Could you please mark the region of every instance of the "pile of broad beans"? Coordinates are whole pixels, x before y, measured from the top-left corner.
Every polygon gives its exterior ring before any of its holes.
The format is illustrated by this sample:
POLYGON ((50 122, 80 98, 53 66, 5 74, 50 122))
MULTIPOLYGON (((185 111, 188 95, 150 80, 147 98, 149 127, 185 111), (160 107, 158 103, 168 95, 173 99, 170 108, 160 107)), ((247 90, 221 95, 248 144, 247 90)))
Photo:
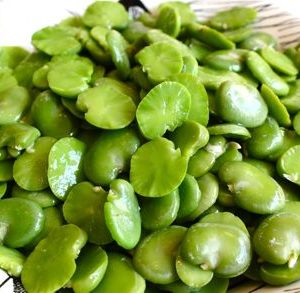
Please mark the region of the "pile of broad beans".
POLYGON ((230 279, 240 276, 274 285, 284 285, 300 279, 300 186, 300 82, 297 78, 300 65, 300 52, 297 46, 280 52, 276 39, 267 33, 253 31, 251 24, 256 20, 256 11, 252 8, 238 7, 218 13, 205 23, 198 22, 194 13, 187 4, 176 2, 163 3, 152 14, 144 13, 133 21, 122 5, 115 2, 99 1, 90 5, 82 16, 71 17, 54 26, 43 28, 32 35, 32 43, 37 51, 30 53, 19 47, 0 47, 0 267, 13 276, 19 277, 28 293, 47 293, 70 287, 75 293, 210 292, 226 292, 230 279))

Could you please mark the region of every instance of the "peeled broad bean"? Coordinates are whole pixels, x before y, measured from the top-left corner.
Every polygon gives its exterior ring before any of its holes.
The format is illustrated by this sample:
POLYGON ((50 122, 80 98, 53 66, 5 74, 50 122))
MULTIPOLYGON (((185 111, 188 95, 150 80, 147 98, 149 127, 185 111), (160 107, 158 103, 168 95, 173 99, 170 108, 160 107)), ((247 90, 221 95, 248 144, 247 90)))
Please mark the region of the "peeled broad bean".
POLYGON ((92 88, 88 88, 79 95, 77 99, 76 105, 78 109, 84 113, 85 120, 92 125, 100 128, 107 129, 119 129, 123 128, 127 126, 133 121, 136 109, 134 102, 130 96, 126 92, 118 90, 120 88, 113 87, 107 83, 103 83, 98 86, 92 88), (116 115, 112 115, 113 112, 116 115))
POLYGON ((104 1, 102 2, 96 2, 87 7, 82 19, 84 24, 90 27, 95 27, 93 26, 99 25, 110 28, 125 28, 127 25, 129 20, 128 15, 125 9, 121 4, 108 1, 104 1))
POLYGON ((179 187, 179 191, 180 201, 179 209, 177 213, 177 221, 184 221, 191 213, 195 211, 198 206, 202 196, 202 194, 197 181, 194 177, 188 174, 186 174, 186 176, 183 181, 179 187))
POLYGON ((137 109, 136 116, 139 127, 144 136, 149 139, 153 139, 164 135, 167 130, 173 131, 185 121, 188 117, 191 105, 191 95, 186 87, 178 82, 166 82, 161 83, 152 89, 143 99, 140 103, 137 109), (155 122, 151 120, 156 116, 155 122), (152 106, 156 104, 156 107, 152 106), (152 123, 148 122, 152 121, 152 123))
POLYGON ((216 105, 218 113, 222 119, 228 122, 240 124, 246 127, 252 128, 261 125, 267 117, 268 109, 266 104, 255 87, 242 83, 231 81, 223 82, 218 89, 216 96, 216 105))
POLYGON ((218 195, 219 191, 219 184, 217 179, 213 174, 209 173, 208 173, 197 179, 198 185, 201 192, 201 197, 195 210, 190 214, 187 217, 188 220, 192 221, 198 217, 212 206, 217 200, 218 195))
POLYGON ((25 261, 25 257, 22 253, 17 250, 3 246, 0 246, 0 268, 5 270, 8 274, 15 277, 19 277, 22 271, 24 262, 25 261))
POLYGON ((186 232, 186 228, 179 226, 170 226, 170 227, 156 231, 148 235, 140 242, 135 251, 133 257, 133 263, 138 272, 147 280, 159 284, 168 284, 177 280, 177 276, 175 264, 176 256, 179 246, 186 232))
POLYGON ((209 24, 215 28, 218 29, 222 30, 235 29, 246 26, 247 25, 253 22, 256 18, 256 10, 250 7, 234 7, 234 8, 227 10, 219 12, 209 20, 209 24))
POLYGON ((180 73, 182 69, 183 65, 183 61, 181 53, 178 49, 167 42, 157 42, 141 50, 136 56, 137 61, 141 64, 143 69, 147 72, 149 79, 155 82, 161 82, 165 80, 169 77, 174 74, 180 73), (162 54, 158 53, 162 51, 162 54), (161 56, 158 59, 157 56, 161 56))
POLYGON ((82 292, 89 292, 96 288, 103 278, 106 272, 107 267, 108 263, 108 257, 105 251, 99 246, 90 245, 86 245, 81 251, 77 260, 76 261, 76 270, 70 281, 72 287, 74 291, 79 293, 82 292))
POLYGON ((112 253, 108 253, 108 263, 106 271, 102 280, 96 288, 91 292, 96 293, 101 293, 120 292, 129 293, 133 292, 138 293, 144 293, 146 286, 145 279, 135 270, 132 264, 131 259, 123 254, 110 252, 112 253))
POLYGON ((205 126, 207 125, 209 119, 208 98, 206 91, 199 77, 191 75, 188 73, 180 73, 180 74, 172 76, 170 80, 178 82, 185 86, 189 92, 191 96, 191 104, 188 117, 189 120, 197 122, 205 126))
POLYGON ((52 55, 71 54, 78 53, 81 49, 81 45, 79 41, 75 38, 76 34, 76 30, 68 29, 67 27, 58 26, 54 27, 47 27, 33 34, 32 38, 32 42, 35 47, 47 54, 52 55))
POLYGON ((87 178, 96 184, 107 185, 111 183, 121 173, 128 171, 131 156, 136 152, 141 142, 135 130, 130 128, 125 128, 120 130, 103 132, 95 141, 88 150, 84 158, 84 171, 87 178))
POLYGON ((285 203, 285 198, 283 190, 277 182, 271 177, 255 167, 247 163, 235 161, 236 162, 227 162, 220 168, 218 173, 221 180, 228 185, 229 189, 233 194, 236 204, 248 211, 260 214, 269 214, 277 212, 282 209, 285 203))
POLYGON ((248 67, 254 76, 256 78, 262 83, 264 83, 270 87, 277 95, 282 96, 287 95, 289 91, 289 87, 287 83, 280 78, 263 59, 255 52, 250 51, 248 54, 246 62, 248 67))
POLYGON ((21 275, 22 282, 26 290, 30 292, 53 292, 63 287, 70 280, 76 269, 75 261, 86 242, 86 233, 76 226, 71 224, 64 225, 55 229, 44 239, 40 242, 26 260, 21 275), (56 247, 60 247, 59 251, 56 247))
POLYGON ((272 117, 268 117, 263 124, 251 130, 251 137, 246 143, 247 150, 250 155, 255 158, 260 159, 266 158, 270 155, 277 151, 282 147, 283 143, 283 134, 277 122, 272 117))
POLYGON ((49 186, 48 178, 47 174, 48 170, 48 157, 52 146, 56 143, 56 139, 51 137, 42 137, 38 138, 33 146, 21 155, 16 160, 13 167, 13 173, 14 179, 19 186, 24 189, 30 191, 39 191, 45 189, 49 186))
POLYGON ((171 133, 170 138, 174 142, 175 146, 180 148, 183 154, 183 155, 190 156, 194 155, 199 149, 203 147, 208 143, 209 137, 209 133, 205 127, 198 123, 194 121, 187 120, 179 127, 178 127, 171 133))
POLYGON ((94 186, 88 182, 81 182, 74 186, 70 191, 63 206, 63 215, 66 221, 71 224, 75 224, 87 233, 89 243, 90 242, 99 245, 110 243, 112 240, 110 233, 105 223, 104 208, 105 203, 107 199, 107 193, 100 187, 94 186))
POLYGON ((113 239, 118 243, 118 245, 126 249, 131 249, 135 247, 139 241, 141 234, 141 221, 140 208, 135 194, 133 188, 130 183, 122 179, 117 179, 112 181, 110 185, 110 189, 107 196, 107 200, 104 206, 104 210, 105 222, 111 234, 113 239))
POLYGON ((157 138, 147 143, 146 143, 139 148, 132 157, 130 168, 130 181, 131 181, 135 191, 139 194, 146 197, 161 197, 171 192, 179 186, 183 180, 187 169, 187 158, 181 155, 181 151, 179 149, 175 149, 173 143, 165 138, 157 138), (149 165, 149 168, 145 169, 145 165, 149 165), (156 158, 155 162, 152 158, 156 158))
POLYGON ((76 121, 72 115, 66 110, 60 102, 59 97, 55 95, 49 91, 45 91, 38 95, 34 101, 31 107, 31 112, 32 118, 34 123, 41 132, 43 136, 50 136, 58 139, 67 136, 73 136, 77 129, 77 125, 76 121))
POLYGON ((40 233, 43 228, 45 217, 42 208, 36 203, 29 200, 18 198, 9 198, 0 200, 0 219, 1 233, 0 237, 3 244, 11 248, 16 248, 23 247, 28 244, 40 233))
POLYGON ((256 230, 253 236, 253 242, 255 251, 263 260, 276 265, 288 264, 288 268, 292 268, 296 265, 299 254, 299 231, 300 217, 293 213, 284 212, 269 216, 264 220, 263 220, 256 230), (293 236, 293 242, 289 241, 293 236))
POLYGON ((19 86, 9 87, 7 90, 0 92, 0 125, 4 125, 10 123, 17 122, 22 116, 27 109, 30 103, 30 97, 27 89, 23 87, 19 86))
POLYGON ((177 1, 162 3, 152 12, 131 13, 120 2, 96 1, 88 6, 82 16, 74 15, 54 25, 42 28, 32 35, 32 44, 36 50, 30 53, 19 47, 0 47, 0 265, 12 277, 21 277, 22 284, 28 293, 49 293, 71 289, 76 293, 155 293, 162 292, 185 293, 226 293, 230 284, 245 278, 273 285, 285 285, 300 279, 299 251, 300 209, 300 85, 298 77, 300 66, 300 45, 282 51, 276 39, 268 33, 255 31, 256 9, 246 6, 219 11, 204 22, 198 20, 193 5, 177 1))
POLYGON ((35 141, 41 134, 39 130, 36 128, 32 126, 25 123, 20 123, 16 122, 18 123, 11 123, 0 126, 0 146, 2 147, 4 146, 12 148, 12 149, 21 150, 25 149, 31 146, 35 141))
POLYGON ((173 223, 177 216, 178 211, 181 204, 178 190, 177 189, 172 192, 162 197, 154 198, 141 198, 140 202, 141 204, 141 218, 143 227, 147 230, 156 230, 167 227, 173 223))
POLYGON ((250 239, 246 233, 233 225, 221 223, 204 223, 200 221, 189 228, 181 244, 180 253, 185 260, 192 264, 197 265, 204 271, 214 272, 217 276, 224 277, 232 277, 240 274, 246 270, 250 264, 251 256, 251 250, 250 239))

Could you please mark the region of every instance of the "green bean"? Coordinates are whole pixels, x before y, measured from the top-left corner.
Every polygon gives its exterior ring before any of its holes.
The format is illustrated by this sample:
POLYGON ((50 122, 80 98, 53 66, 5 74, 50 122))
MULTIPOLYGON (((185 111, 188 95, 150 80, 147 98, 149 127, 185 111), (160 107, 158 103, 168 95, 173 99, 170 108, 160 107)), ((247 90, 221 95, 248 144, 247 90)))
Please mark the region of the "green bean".
POLYGON ((182 242, 180 253, 185 260, 194 265, 199 265, 203 272, 214 272, 220 276, 224 277, 228 277, 240 274, 241 271, 245 271, 249 266, 251 258, 251 250, 250 239, 246 233, 241 229, 232 224, 210 223, 206 223, 201 221, 193 225, 189 228, 182 242), (215 251, 217 251, 216 255, 208 253, 210 246, 214 246, 215 251), (227 260, 225 265, 223 265, 223 258, 227 260), (238 263, 236 256, 239 255, 239 259, 238 263), (217 257, 218 261, 214 258, 217 257))
POLYGON ((63 214, 66 221, 71 224, 75 224, 87 233, 89 242, 100 245, 106 244, 111 242, 112 240, 110 233, 105 223, 104 212, 104 207, 107 197, 106 192, 100 187, 94 186, 88 182, 80 182, 71 189, 65 202, 63 206, 63 214), (91 207, 93 207, 92 213, 91 211, 91 207), (84 200, 81 199, 84 195, 84 200))
POLYGON ((283 132, 283 143, 281 147, 281 148, 272 154, 271 153, 268 157, 268 159, 272 160, 276 160, 286 151, 290 148, 299 144, 300 144, 300 138, 296 133, 296 132, 292 130, 284 129, 283 132))
POLYGON ((297 252, 288 240, 291 235, 293 235, 296 244, 298 240, 298 228, 300 217, 292 213, 286 212, 281 212, 274 215, 272 215, 263 220, 256 230, 254 236, 253 235, 254 248, 257 253, 261 258, 270 263, 276 265, 280 265, 287 264, 289 268, 295 267, 296 263, 298 257, 297 252), (271 249, 274 247, 277 249, 271 249), (268 246, 270 248, 265 248, 268 246), (280 242, 277 240, 280 239, 280 242))
POLYGON ((0 198, 3 198, 1 197, 5 196, 7 189, 7 182, 1 182, 0 185, 0 198))
POLYGON ((25 149, 31 146, 41 134, 39 130, 36 128, 32 126, 25 123, 20 123, 16 122, 18 123, 11 123, 0 126, 0 146, 2 147, 4 146, 12 148, 12 149, 21 150, 25 149))
POLYGON ((184 73, 188 73, 192 75, 197 76, 198 70, 198 63, 196 59, 196 58, 191 55, 187 55, 182 57, 183 59, 183 66, 181 72, 184 73))
POLYGON ((201 288, 208 284, 212 279, 214 274, 210 271, 206 271, 202 270, 199 266, 194 265, 186 261, 180 256, 179 255, 176 259, 176 271, 181 281, 187 285, 193 288, 201 288))
POLYGON ((14 164, 13 160, 3 160, 1 161, 0 162, 0 182, 4 182, 9 181, 13 179, 13 164, 14 164))
POLYGON ((47 77, 50 68, 49 64, 46 64, 44 65, 35 71, 32 77, 32 82, 34 86, 42 90, 45 90, 49 87, 49 83, 47 77))
POLYGON ((177 216, 180 204, 180 199, 179 194, 177 189, 172 192, 162 197, 154 198, 141 198, 140 202, 141 204, 141 216, 143 227, 148 230, 156 230, 167 227, 173 223, 177 216))
POLYGON ((259 273, 263 281, 268 283, 269 284, 277 286, 290 284, 291 283, 299 279, 300 273, 299 266, 299 262, 297 262, 295 266, 293 268, 289 268, 287 264, 281 265, 274 265, 269 263, 265 263, 261 265, 259 273))
POLYGON ((237 206, 236 205, 232 193, 229 191, 228 187, 224 185, 220 185, 219 192, 217 200, 217 203, 224 207, 228 208, 237 206))
POLYGON ((188 55, 192 55, 192 53, 188 47, 183 43, 175 39, 164 33, 159 30, 155 29, 151 29, 146 33, 145 38, 147 41, 147 42, 151 44, 159 42, 166 42, 173 46, 174 48, 182 54, 182 56, 188 55))
POLYGON ((202 176, 209 172, 215 163, 216 158, 214 154, 204 149, 200 149, 191 157, 189 161, 187 173, 197 178, 202 176))

